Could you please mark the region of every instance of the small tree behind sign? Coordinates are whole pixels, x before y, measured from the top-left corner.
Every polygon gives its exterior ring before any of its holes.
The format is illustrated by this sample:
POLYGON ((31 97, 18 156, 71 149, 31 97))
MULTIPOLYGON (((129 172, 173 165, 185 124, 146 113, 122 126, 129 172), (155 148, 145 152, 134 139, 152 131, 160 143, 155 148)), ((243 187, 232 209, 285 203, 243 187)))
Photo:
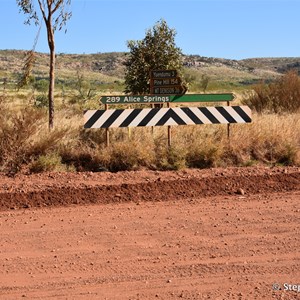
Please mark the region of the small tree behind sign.
POLYGON ((181 49, 176 46, 175 39, 176 31, 168 27, 166 21, 160 20, 150 29, 146 31, 146 35, 143 40, 135 41, 132 40, 127 42, 128 47, 130 51, 127 61, 125 63, 126 68, 125 75, 125 93, 136 94, 150 94, 150 77, 149 75, 152 70, 167 70, 174 69, 180 72, 183 66, 181 49))

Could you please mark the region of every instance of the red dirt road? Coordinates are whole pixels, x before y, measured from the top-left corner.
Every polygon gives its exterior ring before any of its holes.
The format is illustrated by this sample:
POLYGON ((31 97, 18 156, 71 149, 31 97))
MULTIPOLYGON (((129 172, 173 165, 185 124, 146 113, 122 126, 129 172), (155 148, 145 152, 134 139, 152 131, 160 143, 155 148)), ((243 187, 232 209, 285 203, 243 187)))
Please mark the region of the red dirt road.
POLYGON ((176 172, 144 172, 66 174, 48 174, 10 178, 0 175, 0 299, 208 299, 300 299, 300 168, 239 168, 235 169, 191 170, 176 172))

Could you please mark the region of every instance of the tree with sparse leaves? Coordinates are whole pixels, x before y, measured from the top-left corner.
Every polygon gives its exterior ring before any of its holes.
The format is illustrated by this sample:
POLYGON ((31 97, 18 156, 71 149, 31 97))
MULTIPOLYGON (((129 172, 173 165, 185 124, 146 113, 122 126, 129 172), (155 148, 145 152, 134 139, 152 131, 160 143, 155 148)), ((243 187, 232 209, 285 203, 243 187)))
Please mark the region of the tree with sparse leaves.
POLYGON ((49 90, 48 94, 49 106, 49 129, 52 129, 54 126, 54 96, 55 74, 55 41, 54 34, 57 29, 60 30, 64 27, 71 16, 71 12, 67 9, 71 6, 71 0, 16 0, 21 12, 28 16, 27 21, 26 19, 25 24, 31 24, 31 21, 34 21, 35 25, 39 25, 42 19, 46 25, 47 35, 47 39, 50 52, 49 82, 49 90), (35 6, 39 6, 39 10, 36 9, 35 6))
POLYGON ((127 46, 131 50, 125 64, 126 69, 125 74, 125 93, 138 94, 149 94, 150 90, 149 75, 151 70, 167 70, 176 69, 180 73, 183 65, 182 60, 182 54, 181 49, 176 46, 175 39, 176 31, 168 27, 166 21, 160 20, 150 29, 146 31, 145 39, 136 41, 132 40, 127 42, 127 46))

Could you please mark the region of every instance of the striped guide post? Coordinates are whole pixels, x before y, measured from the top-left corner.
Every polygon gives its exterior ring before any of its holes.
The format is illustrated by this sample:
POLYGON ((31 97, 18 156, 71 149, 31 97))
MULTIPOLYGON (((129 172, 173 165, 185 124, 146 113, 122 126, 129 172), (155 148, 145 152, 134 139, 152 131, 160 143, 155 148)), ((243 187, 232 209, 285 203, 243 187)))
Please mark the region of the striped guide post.
POLYGON ((251 109, 247 106, 220 106, 216 107, 187 107, 165 108, 128 109, 91 110, 87 110, 84 114, 84 128, 113 128, 130 127, 163 126, 191 125, 212 124, 224 124, 245 123, 249 123, 252 121, 251 116, 251 109))

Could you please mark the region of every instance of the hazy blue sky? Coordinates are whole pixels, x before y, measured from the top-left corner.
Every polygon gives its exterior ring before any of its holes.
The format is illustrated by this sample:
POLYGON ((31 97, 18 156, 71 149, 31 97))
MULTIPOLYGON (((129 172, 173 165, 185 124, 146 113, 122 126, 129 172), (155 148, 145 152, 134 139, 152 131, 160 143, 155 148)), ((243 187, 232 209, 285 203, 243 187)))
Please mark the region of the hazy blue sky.
MULTIPOLYGON (((154 23, 162 18, 166 20, 169 26, 177 30, 176 43, 184 54, 197 54, 205 56, 237 59, 259 57, 300 57, 300 0, 141 0, 72 0, 71 8, 73 15, 67 26, 67 33, 56 32, 56 53, 92 53, 103 52, 128 51, 126 40, 139 40, 144 38, 146 30, 152 27, 154 23)), ((25 17, 20 13, 15 0, 0 0, 0 26, 1 30, 0 49, 31 49, 38 28, 33 25, 29 26, 23 24, 25 17)), ((46 38, 46 33, 43 28, 38 42, 36 51, 49 53, 46 38)))

